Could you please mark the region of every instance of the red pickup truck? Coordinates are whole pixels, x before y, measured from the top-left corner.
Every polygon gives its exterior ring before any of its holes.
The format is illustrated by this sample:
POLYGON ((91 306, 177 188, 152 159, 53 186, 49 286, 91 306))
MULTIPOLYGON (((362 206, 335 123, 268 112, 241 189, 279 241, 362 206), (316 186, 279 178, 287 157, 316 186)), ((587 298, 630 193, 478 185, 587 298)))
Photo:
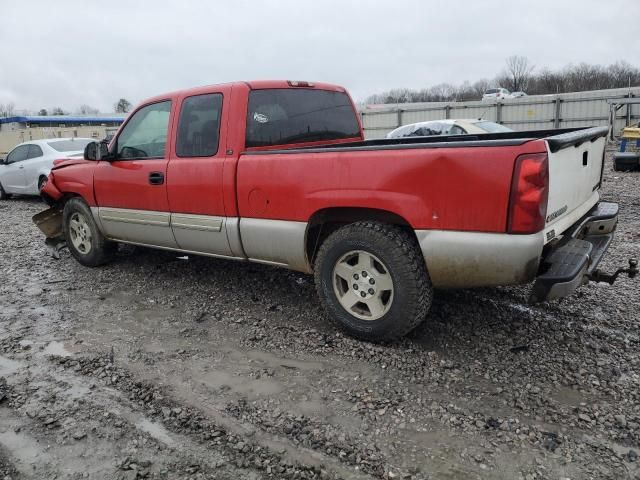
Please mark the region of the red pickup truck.
MULTIPOLYGON (((344 88, 328 84, 286 81, 258 81, 209 86, 165 94, 147 100, 134 110, 109 144, 88 144, 84 159, 57 161, 42 192, 53 207, 33 219, 49 237, 63 241, 81 264, 95 267, 109 260, 119 242, 184 252, 281 266, 315 275, 317 290, 331 320, 351 334, 369 340, 389 339, 405 335, 427 317, 434 289, 520 284, 534 281, 531 300, 540 301, 567 295, 588 279, 613 281, 596 268, 611 241, 617 221, 618 205, 599 201, 607 128, 593 128, 375 140, 365 141, 355 106, 344 88)), ((635 275, 634 265, 624 271, 635 275)))

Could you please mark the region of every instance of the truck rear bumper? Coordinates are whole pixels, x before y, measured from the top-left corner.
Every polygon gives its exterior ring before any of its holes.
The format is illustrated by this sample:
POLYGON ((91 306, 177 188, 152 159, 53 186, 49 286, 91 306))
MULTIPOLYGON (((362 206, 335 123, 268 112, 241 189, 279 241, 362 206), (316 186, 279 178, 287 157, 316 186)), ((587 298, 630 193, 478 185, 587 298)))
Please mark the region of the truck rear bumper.
POLYGON ((494 233, 430 230, 415 230, 432 283, 436 288, 461 288, 498 286, 528 283, 535 279, 544 245, 544 232, 528 235, 513 235, 502 233, 494 233))
MULTIPOLYGON (((515 235, 473 232, 422 230, 415 230, 433 285, 439 288, 461 288, 502 286, 535 282, 530 299, 534 303, 570 295, 576 288, 590 280, 613 282, 610 276, 597 271, 597 267, 611 243, 618 218, 618 204, 599 202, 564 231, 561 238, 546 245, 544 232, 528 235, 515 235)), ((618 273, 633 273, 622 269, 618 273)))
POLYGON ((600 202, 566 232, 561 240, 544 254, 540 266, 540 272, 535 281, 530 298, 530 302, 539 302, 567 296, 595 276, 597 267, 604 256, 613 238, 618 218, 618 205, 614 203, 600 202))

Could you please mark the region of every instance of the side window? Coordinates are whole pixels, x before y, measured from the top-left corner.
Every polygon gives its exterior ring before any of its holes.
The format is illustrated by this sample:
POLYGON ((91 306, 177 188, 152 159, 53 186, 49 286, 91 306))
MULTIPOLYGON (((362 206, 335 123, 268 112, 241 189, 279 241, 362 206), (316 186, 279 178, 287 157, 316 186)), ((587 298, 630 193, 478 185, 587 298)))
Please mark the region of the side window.
POLYGON ((164 101, 145 106, 135 112, 123 129, 117 139, 117 159, 134 159, 161 158, 165 156, 165 151, 171 106, 171 101, 164 101))
POLYGON ((40 146, 31 144, 33 145, 29 145, 29 149, 28 158, 29 159, 35 158, 43 156, 43 152, 40 146))
POLYGON ((215 155, 218 151, 220 122, 223 98, 221 93, 192 96, 185 99, 182 104, 178 126, 176 145, 176 154, 180 157, 206 157, 215 155))
POLYGON ((463 128, 457 125, 453 125, 455 126, 452 126, 449 132, 449 135, 462 135, 467 133, 463 128))
POLYGON ((29 151, 29 145, 22 145, 17 147, 12 151, 11 151, 7 157, 7 163, 9 164, 19 162, 27 159, 29 151))

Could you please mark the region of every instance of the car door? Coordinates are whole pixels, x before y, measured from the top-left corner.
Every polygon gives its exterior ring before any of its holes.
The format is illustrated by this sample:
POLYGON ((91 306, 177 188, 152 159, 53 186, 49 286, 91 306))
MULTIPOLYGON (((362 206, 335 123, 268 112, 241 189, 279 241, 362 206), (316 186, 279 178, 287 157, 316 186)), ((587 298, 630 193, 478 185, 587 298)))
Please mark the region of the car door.
POLYGON ((94 189, 100 222, 107 237, 126 242, 172 248, 177 248, 170 226, 170 216, 167 198, 166 179, 170 139, 169 135, 172 104, 172 100, 168 98, 142 106, 132 113, 110 146, 110 160, 99 161, 94 170, 94 189))
POLYGON ((29 146, 28 158, 23 162, 24 166, 23 170, 25 177, 25 193, 34 194, 38 194, 38 175, 44 159, 44 154, 42 149, 39 145, 31 144, 29 146))
POLYGON ((234 256, 229 244, 228 233, 237 231, 238 217, 226 218, 223 198, 223 170, 226 151, 222 139, 226 139, 227 118, 229 109, 225 101, 230 89, 223 87, 218 90, 200 94, 179 97, 179 114, 177 113, 176 137, 168 167, 168 182, 167 189, 173 234, 180 249, 215 255, 234 256))
POLYGON ((24 166, 24 162, 28 157, 30 145, 28 144, 23 144, 18 146, 11 151, 6 158, 6 162, 2 169, 2 172, 0 176, 0 182, 7 193, 24 193, 26 180, 25 181, 24 166))

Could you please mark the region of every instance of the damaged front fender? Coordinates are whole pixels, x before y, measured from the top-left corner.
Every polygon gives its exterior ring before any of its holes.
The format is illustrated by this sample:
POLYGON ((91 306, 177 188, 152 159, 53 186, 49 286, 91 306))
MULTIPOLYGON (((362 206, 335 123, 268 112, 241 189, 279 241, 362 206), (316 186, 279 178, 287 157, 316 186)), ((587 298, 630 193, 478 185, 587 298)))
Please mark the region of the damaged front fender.
POLYGON ((61 199, 63 195, 60 191, 56 186, 53 180, 53 175, 50 173, 47 180, 40 191, 41 195, 48 205, 53 206, 61 199))

